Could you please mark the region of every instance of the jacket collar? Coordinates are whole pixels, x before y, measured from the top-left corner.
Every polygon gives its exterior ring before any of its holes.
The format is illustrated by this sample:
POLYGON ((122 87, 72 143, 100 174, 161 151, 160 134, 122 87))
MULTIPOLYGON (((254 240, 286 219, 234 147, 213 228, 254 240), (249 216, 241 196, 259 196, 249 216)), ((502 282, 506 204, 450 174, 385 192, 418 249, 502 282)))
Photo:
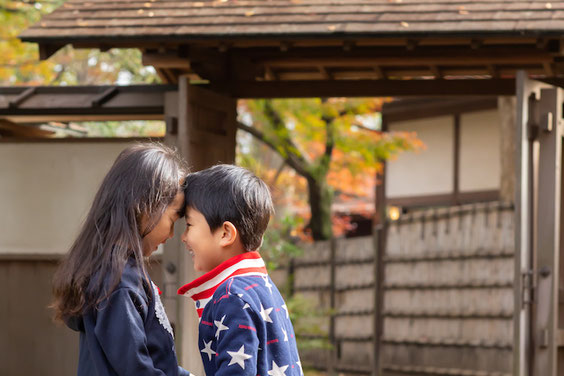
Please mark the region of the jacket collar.
POLYGON ((202 312, 206 304, 210 301, 218 286, 228 279, 234 276, 248 275, 267 276, 267 271, 264 262, 258 252, 254 251, 252 252, 246 252, 240 255, 235 256, 225 261, 207 273, 178 289, 178 294, 189 297, 194 300, 199 317, 201 317, 202 312))

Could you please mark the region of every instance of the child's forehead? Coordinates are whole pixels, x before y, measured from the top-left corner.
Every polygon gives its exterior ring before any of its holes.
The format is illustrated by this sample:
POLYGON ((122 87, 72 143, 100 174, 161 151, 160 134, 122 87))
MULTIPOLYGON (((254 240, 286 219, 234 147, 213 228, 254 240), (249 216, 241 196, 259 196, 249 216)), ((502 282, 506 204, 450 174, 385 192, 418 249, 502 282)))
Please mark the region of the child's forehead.
POLYGON ((186 206, 186 219, 191 218, 193 218, 199 216, 203 216, 203 215, 200 211, 195 208, 190 206, 186 206))
POLYGON ((184 195, 180 193, 178 193, 168 207, 168 210, 172 210, 178 212, 183 211, 184 207, 184 195))

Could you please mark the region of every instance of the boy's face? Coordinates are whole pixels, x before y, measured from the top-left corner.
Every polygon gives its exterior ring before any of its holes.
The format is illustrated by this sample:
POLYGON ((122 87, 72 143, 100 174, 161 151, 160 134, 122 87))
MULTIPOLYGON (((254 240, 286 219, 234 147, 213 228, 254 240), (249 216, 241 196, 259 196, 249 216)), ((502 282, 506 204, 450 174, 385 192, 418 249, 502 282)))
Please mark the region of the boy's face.
POLYGON ((222 234, 221 228, 212 232, 205 218, 202 213, 195 209, 188 207, 186 209, 186 229, 181 238, 187 249, 190 253, 192 257, 195 270, 204 272, 208 272, 223 262, 226 256, 225 252, 220 243, 222 234))

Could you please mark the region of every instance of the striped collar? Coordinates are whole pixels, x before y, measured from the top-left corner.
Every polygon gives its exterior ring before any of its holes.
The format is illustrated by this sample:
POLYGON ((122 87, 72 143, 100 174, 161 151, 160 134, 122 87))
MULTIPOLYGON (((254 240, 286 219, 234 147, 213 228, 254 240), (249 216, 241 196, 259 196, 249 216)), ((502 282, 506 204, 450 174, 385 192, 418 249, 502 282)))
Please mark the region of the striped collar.
POLYGON ((222 284, 227 279, 234 276, 246 276, 253 275, 267 277, 267 271, 264 262, 258 252, 254 251, 235 256, 225 261, 207 273, 178 289, 178 294, 193 298, 200 319, 205 305, 210 301, 218 286, 222 284))

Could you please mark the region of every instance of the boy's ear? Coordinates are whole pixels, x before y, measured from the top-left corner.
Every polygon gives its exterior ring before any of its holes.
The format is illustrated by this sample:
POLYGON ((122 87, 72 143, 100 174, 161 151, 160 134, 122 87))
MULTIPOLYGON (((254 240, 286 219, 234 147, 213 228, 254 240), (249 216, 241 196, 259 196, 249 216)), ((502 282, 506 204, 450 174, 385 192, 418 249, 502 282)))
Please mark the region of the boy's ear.
POLYGON ((220 240, 220 245, 223 247, 229 246, 233 244, 236 240, 238 236, 238 232, 235 226, 229 221, 225 221, 222 226, 221 229, 222 232, 220 240))

